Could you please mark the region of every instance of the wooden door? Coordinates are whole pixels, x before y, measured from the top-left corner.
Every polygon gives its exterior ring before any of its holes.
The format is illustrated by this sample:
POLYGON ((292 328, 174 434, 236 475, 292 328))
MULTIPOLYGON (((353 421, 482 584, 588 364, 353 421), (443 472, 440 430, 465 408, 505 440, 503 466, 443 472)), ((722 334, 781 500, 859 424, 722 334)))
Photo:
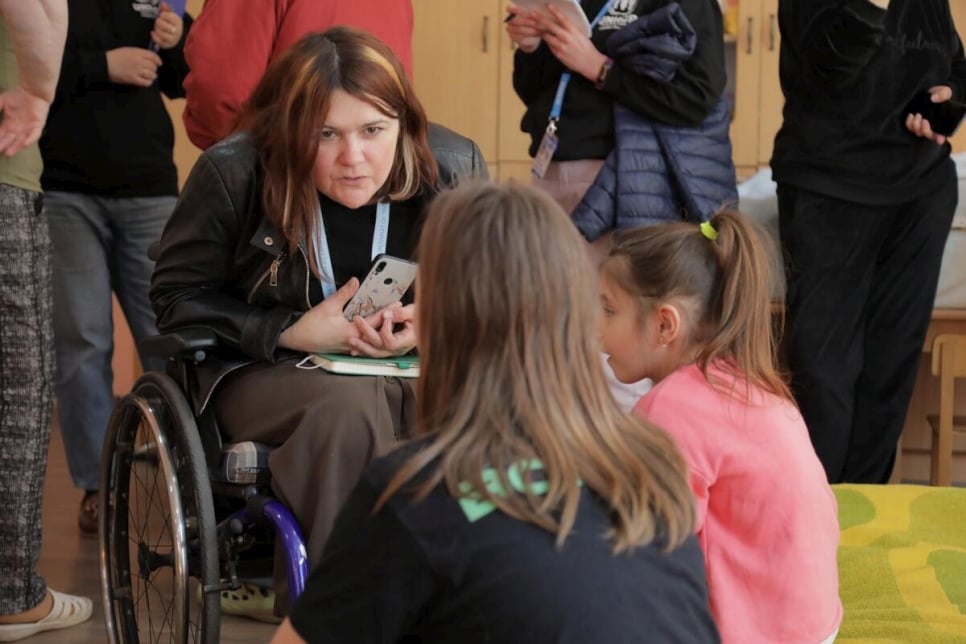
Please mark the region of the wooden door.
POLYGON ((415 89, 431 120, 442 124, 474 140, 479 146, 486 160, 490 162, 497 159, 500 31, 502 26, 501 0, 413 0, 415 19, 413 43, 415 89))
POLYGON ((759 160, 759 109, 761 93, 762 0, 730 0, 731 10, 737 17, 735 37, 726 39, 726 58, 728 62, 729 85, 733 94, 732 122, 730 131, 733 150, 733 159, 740 176, 746 176, 756 171, 759 160))
MULTIPOLYGON (((512 86, 513 63, 516 47, 507 34, 501 22, 499 44, 499 66, 498 101, 499 107, 498 140, 498 159, 500 166, 500 179, 504 179, 503 167, 509 167, 509 163, 522 164, 529 171, 530 158, 528 152, 530 137, 520 130, 520 122, 525 110, 524 105, 515 92, 512 86)), ((505 15, 507 0, 503 0, 501 15, 505 15)))
POLYGON ((758 165, 763 166, 769 165, 772 154, 775 136, 782 123, 782 111, 784 100, 779 78, 779 63, 780 37, 778 25, 778 0, 763 0, 762 5, 760 38, 761 42, 759 115, 758 128, 758 165))

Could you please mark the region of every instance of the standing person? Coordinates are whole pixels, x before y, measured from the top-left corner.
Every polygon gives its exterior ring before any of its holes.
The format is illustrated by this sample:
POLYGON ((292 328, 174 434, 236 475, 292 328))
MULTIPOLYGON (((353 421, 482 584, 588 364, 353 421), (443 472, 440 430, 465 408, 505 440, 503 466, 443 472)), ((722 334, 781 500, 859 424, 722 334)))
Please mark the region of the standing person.
POLYGON ((68 627, 88 620, 92 612, 91 600, 52 591, 35 571, 41 548, 41 505, 51 423, 54 367, 50 293, 50 245, 42 209, 40 190, 41 158, 36 144, 44 125, 55 90, 67 26, 66 0, 0 0, 0 153, 0 302, 0 493, 4 501, 0 527, 0 642, 16 641, 46 630, 68 627))
POLYGON ((280 628, 273 642, 576 642, 718 642, 708 607, 702 560, 693 533, 694 509, 681 456, 664 432, 620 412, 607 391, 593 331, 597 315, 595 274, 585 269, 585 247, 565 215, 548 195, 528 187, 477 183, 443 193, 430 206, 418 247, 417 313, 422 369, 416 400, 416 426, 420 437, 369 467, 342 510, 321 561, 289 619, 280 628))
MULTIPOLYGON (((411 430, 414 405, 412 384, 408 380, 377 376, 348 376, 296 366, 310 352, 354 353, 375 357, 405 354, 413 348, 412 303, 348 322, 342 312, 376 255, 384 253, 404 259, 411 258, 426 204, 447 181, 485 171, 474 142, 447 130, 431 148, 425 114, 399 60, 386 45, 366 32, 341 27, 307 35, 269 64, 242 116, 242 130, 204 151, 189 175, 180 200, 162 238, 150 295, 163 332, 189 327, 210 327, 219 339, 219 352, 197 368, 202 389, 193 398, 211 405, 221 431, 230 442, 253 440, 276 447, 269 457, 273 493, 292 510, 304 533, 309 564, 316 566, 337 513, 369 461, 411 430)), ((280 578, 275 588, 286 591, 280 578)))
POLYGON ((233 132, 243 107, 271 60, 307 33, 341 25, 367 30, 387 44, 400 59, 410 75, 412 70, 412 47, 413 11, 411 0, 244 0, 207 0, 186 44, 186 55, 191 71, 185 82, 187 101, 183 116, 187 134, 194 144, 204 150, 233 132), (235 45, 240 41, 246 43, 242 48, 235 45))
MULTIPOLYGON (((104 435, 114 402, 111 365, 113 347, 112 292, 116 294, 135 341, 157 333, 148 293, 153 264, 147 249, 158 240, 178 197, 178 179, 173 157, 174 129, 161 95, 174 98, 183 96, 182 82, 187 70, 181 47, 184 28, 190 21, 171 11, 167 5, 114 0, 97 3, 69 0, 68 36, 57 91, 40 147, 44 162, 42 181, 53 249, 54 327, 57 364, 56 384, 59 418, 68 463, 74 485, 84 491, 78 518, 80 531, 94 535, 98 528, 97 492, 104 435)), ((145 369, 164 369, 163 361, 141 358, 145 369)))
MULTIPOLYGON (((721 9, 716 0, 586 0, 580 4, 592 28, 590 38, 550 4, 545 12, 509 5, 508 34, 519 47, 514 57, 513 86, 526 107, 521 128, 531 136, 534 184, 555 197, 591 245, 590 254, 594 267, 605 257, 613 229, 683 219, 702 221, 724 204, 738 202, 728 129, 729 117, 723 94, 726 83, 721 9), (540 153, 542 147, 553 152, 549 157, 540 153)), ((610 378, 613 393, 628 410, 646 390, 648 383, 625 385, 610 378)))
POLYGON ((703 220, 724 203, 737 201, 723 92, 726 84, 722 18, 717 0, 588 0, 580 4, 593 28, 589 37, 550 4, 546 13, 537 10, 525 11, 510 3, 507 33, 519 47, 514 58, 513 87, 527 108, 520 126, 531 136, 530 154, 534 157, 534 184, 550 193, 567 212, 577 216, 581 232, 593 243, 615 226, 623 227, 660 220, 680 220, 688 207, 676 193, 699 190, 681 181, 668 157, 689 165, 689 174, 699 175, 715 187, 696 216, 703 220), (648 150, 645 166, 653 170, 631 198, 621 195, 623 204, 611 204, 604 222, 583 222, 594 214, 573 212, 597 178, 606 158, 614 154, 615 146, 648 150), (545 168, 540 162, 540 146, 552 128, 557 145, 545 168), (687 152, 676 142, 700 137, 699 153, 687 152), (617 137, 614 126, 623 123, 633 128, 633 138, 617 137), (554 105, 559 94, 561 99, 559 109, 554 105))
POLYGON ((906 107, 919 93, 930 92, 932 102, 966 99, 966 60, 946 0, 780 0, 779 18, 782 34, 780 69, 785 99, 784 122, 776 138, 772 166, 778 186, 780 237, 787 264, 787 345, 792 388, 830 482, 885 483, 890 477, 931 315, 944 247, 957 201, 957 179, 947 140, 906 107))
POLYGON ((711 607, 724 643, 761 644, 819 644, 833 641, 843 614, 838 591, 837 551, 839 532, 836 501, 809 440, 807 429, 777 368, 770 314, 770 275, 767 256, 749 223, 737 212, 722 212, 700 226, 680 223, 634 229, 617 235, 616 243, 602 267, 602 342, 617 377, 626 382, 650 376, 656 384, 634 408, 634 413, 668 430, 684 453, 697 503, 697 529, 707 568, 711 607))

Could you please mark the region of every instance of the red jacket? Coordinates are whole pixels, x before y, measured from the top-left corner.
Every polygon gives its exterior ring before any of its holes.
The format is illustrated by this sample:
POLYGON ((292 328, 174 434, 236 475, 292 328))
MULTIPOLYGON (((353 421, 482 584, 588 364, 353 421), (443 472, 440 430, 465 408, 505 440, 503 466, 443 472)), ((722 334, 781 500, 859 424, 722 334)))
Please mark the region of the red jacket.
POLYGON ((184 48, 190 72, 184 82, 187 101, 183 117, 187 133, 192 142, 204 150, 232 132, 240 110, 261 77, 269 61, 308 32, 325 30, 338 24, 365 29, 383 40, 399 57, 408 71, 412 74, 412 45, 413 13, 411 0, 243 0, 206 0, 202 11, 192 26, 184 48))

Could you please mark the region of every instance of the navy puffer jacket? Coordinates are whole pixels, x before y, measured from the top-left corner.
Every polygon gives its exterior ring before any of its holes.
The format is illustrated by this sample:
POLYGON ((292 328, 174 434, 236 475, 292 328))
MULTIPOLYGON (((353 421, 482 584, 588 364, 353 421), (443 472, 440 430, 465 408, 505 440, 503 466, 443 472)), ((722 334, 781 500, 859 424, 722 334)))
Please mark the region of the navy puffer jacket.
MULTIPOLYGON (((606 160, 597 178, 571 216, 581 233, 591 241, 614 229, 685 220, 697 223, 706 220, 722 206, 736 206, 738 199, 729 133, 730 118, 726 102, 722 97, 699 127, 679 127, 652 122, 615 101, 615 147, 606 160)), ((671 3, 616 32, 608 41, 608 53, 618 64, 638 70, 660 82, 673 81, 673 69, 694 50, 694 30, 676 3, 671 3)))

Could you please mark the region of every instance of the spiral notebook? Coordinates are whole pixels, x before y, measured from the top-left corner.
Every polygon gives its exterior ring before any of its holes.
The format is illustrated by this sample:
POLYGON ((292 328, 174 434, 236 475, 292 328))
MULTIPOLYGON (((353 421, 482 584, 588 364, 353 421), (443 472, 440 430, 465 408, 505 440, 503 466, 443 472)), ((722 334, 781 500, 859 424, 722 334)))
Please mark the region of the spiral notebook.
POLYGON ((373 358, 361 357, 339 354, 322 353, 309 355, 309 360, 316 365, 332 373, 347 375, 391 376, 407 378, 419 378, 419 360, 418 356, 409 355, 386 358, 373 358))

